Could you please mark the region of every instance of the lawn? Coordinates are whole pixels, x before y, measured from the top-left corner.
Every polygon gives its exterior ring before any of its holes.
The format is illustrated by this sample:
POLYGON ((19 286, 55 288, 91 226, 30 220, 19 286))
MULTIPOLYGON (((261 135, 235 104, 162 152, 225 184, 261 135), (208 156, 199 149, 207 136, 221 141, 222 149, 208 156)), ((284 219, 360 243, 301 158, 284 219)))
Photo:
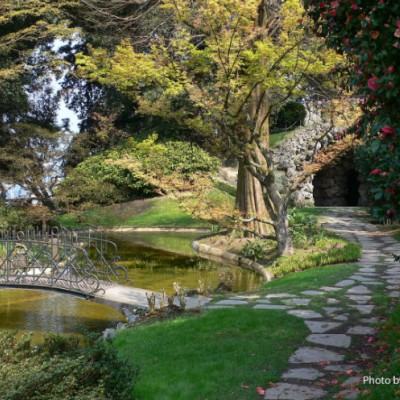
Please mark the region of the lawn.
POLYGON ((173 199, 165 197, 162 197, 141 201, 139 208, 136 201, 90 210, 69 213, 58 217, 58 221, 67 228, 83 226, 123 227, 197 227, 209 227, 209 224, 195 219, 181 209, 177 201, 173 199))
POLYGON ((269 382, 277 381, 287 365, 290 354, 302 344, 308 332, 303 321, 278 310, 256 310, 248 308, 233 309, 209 310, 196 317, 184 317, 166 322, 140 326, 135 329, 121 331, 114 342, 121 355, 126 357, 141 368, 133 398, 144 400, 218 400, 257 399, 256 387, 266 387, 269 382))

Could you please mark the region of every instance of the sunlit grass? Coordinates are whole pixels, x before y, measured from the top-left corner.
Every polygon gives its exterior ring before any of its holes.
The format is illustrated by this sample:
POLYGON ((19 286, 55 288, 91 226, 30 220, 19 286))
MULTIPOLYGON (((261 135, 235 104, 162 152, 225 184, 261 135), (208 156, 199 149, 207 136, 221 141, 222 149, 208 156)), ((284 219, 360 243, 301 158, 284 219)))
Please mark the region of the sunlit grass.
POLYGON ((142 400, 170 400, 205 399, 212 400, 248 400, 257 398, 256 389, 259 386, 265 387, 270 381, 277 381, 287 365, 290 354, 302 344, 307 332, 303 321, 277 310, 270 311, 247 309, 209 310, 198 317, 185 318, 122 331, 118 334, 115 343, 121 354, 140 366, 140 376, 133 396, 142 400))

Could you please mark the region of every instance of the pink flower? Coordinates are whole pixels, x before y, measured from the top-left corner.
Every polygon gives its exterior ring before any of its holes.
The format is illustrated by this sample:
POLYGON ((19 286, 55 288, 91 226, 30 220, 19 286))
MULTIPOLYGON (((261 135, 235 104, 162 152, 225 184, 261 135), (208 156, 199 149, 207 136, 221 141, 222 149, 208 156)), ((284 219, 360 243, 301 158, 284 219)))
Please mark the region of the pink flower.
POLYGON ((382 171, 381 169, 377 168, 373 170, 372 170, 370 174, 371 176, 375 175, 379 175, 382 171))
POLYGON ((386 172, 382 172, 380 175, 383 177, 387 177, 388 175, 388 173, 386 172))
POLYGON ((378 85, 379 80, 380 79, 376 77, 372 77, 368 80, 367 84, 370 89, 374 91, 380 87, 379 83, 378 85))
POLYGON ((339 7, 339 2, 338 1, 335 1, 331 2, 331 7, 334 9, 338 7, 339 7))
POLYGON ((396 23, 397 28, 400 28, 400 21, 399 19, 396 23))
POLYGON ((320 9, 325 8, 326 4, 324 2, 320 2, 319 4, 319 8, 322 8, 320 9))
POLYGON ((385 126, 381 128, 381 130, 385 137, 389 135, 391 135, 395 133, 395 129, 393 127, 389 126, 385 126))
POLYGON ((373 338, 372 336, 368 338, 368 341, 369 343, 374 342, 374 336, 373 338))
POLYGON ((389 66, 387 69, 387 70, 389 73, 393 73, 395 69, 394 66, 389 66))
POLYGON ((261 387, 257 387, 256 392, 257 390, 257 393, 261 395, 265 395, 265 390, 261 387))
POLYGON ((353 10, 357 10, 358 9, 358 5, 356 4, 352 4, 351 7, 353 10))
POLYGON ((334 17, 337 15, 336 10, 331 10, 330 13, 331 16, 334 17))

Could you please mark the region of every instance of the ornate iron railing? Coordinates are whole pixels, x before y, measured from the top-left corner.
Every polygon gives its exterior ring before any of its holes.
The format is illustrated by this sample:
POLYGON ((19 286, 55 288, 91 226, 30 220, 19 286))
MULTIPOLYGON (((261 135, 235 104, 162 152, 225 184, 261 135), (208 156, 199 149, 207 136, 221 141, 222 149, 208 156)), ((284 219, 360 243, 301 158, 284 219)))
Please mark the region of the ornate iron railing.
POLYGON ((122 284, 128 281, 127 269, 117 263, 119 259, 116 245, 111 241, 103 237, 100 231, 86 230, 80 230, 72 231, 55 228, 49 231, 30 230, 22 231, 0 231, 0 285, 9 286, 41 287, 65 290, 90 295, 103 290, 114 283, 122 284))

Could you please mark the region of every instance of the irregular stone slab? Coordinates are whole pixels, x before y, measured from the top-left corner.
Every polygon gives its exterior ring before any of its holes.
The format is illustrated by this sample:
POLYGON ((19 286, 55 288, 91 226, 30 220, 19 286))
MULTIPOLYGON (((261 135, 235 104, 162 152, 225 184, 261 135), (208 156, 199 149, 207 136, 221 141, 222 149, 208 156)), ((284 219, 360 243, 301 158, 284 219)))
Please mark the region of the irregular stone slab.
POLYGON ((248 305, 248 302, 243 300, 238 300, 228 299, 226 300, 222 300, 215 303, 215 305, 222 305, 233 306, 244 305, 248 305))
POLYGON ((385 289, 388 290, 395 290, 399 289, 399 285, 388 285, 390 286, 386 286, 385 289))
POLYGON ((340 288, 350 286, 355 284, 355 281, 354 280, 346 279, 347 280, 343 280, 337 283, 335 286, 340 288))
POLYGON ((381 320, 381 318, 379 317, 372 317, 368 318, 363 318, 358 321, 362 323, 372 324, 376 324, 380 322, 381 320))
POLYGON ((290 299, 282 300, 282 302, 289 305, 293 305, 306 306, 310 303, 311 299, 306 299, 296 298, 292 298, 294 299, 290 299))
POLYGON ((344 315, 341 315, 333 317, 334 320, 341 321, 346 321, 348 320, 348 316, 344 315))
POLYGON ((325 367, 324 366, 324 370, 328 371, 343 372, 347 372, 351 371, 358 372, 362 370, 358 367, 358 366, 350 364, 338 364, 334 365, 329 365, 325 367))
POLYGON ((329 315, 335 314, 335 313, 339 312, 343 312, 343 310, 341 308, 337 307, 323 307, 323 310, 329 315))
POLYGON ((374 308, 376 306, 372 305, 351 305, 351 307, 356 309, 362 314, 370 314, 374 308))
POLYGON ((348 386, 353 386, 358 384, 361 383, 362 379, 362 377, 358 376, 351 376, 353 377, 349 377, 346 381, 343 382, 341 386, 345 387, 348 386))
POLYGON ((280 298, 292 298, 296 297, 296 296, 292 294, 282 293, 279 293, 275 294, 269 294, 265 296, 267 299, 280 298))
POLYGON ((336 304, 340 303, 340 301, 334 298, 328 298, 327 301, 328 304, 336 304))
POLYGON ((350 278, 350 279, 360 281, 369 281, 374 280, 373 278, 360 275, 352 275, 350 278))
POLYGON ((322 290, 328 292, 332 292, 336 291, 341 290, 341 288, 335 287, 324 286, 320 288, 322 290))
POLYGON ((305 295, 311 296, 315 296, 322 295, 323 293, 322 291, 314 290, 308 290, 300 292, 305 295))
POLYGON ((292 379, 311 380, 315 380, 325 375, 321 372, 316 369, 312 368, 294 368, 282 374, 282 378, 287 379, 292 379))
POLYGON ((332 351, 320 348, 314 347, 301 347, 293 353, 288 362, 297 364, 302 363, 325 362, 338 362, 343 361, 344 357, 343 355, 336 353, 332 351))
POLYGON ((235 297, 238 299, 249 299, 249 300, 261 298, 260 297, 259 295, 240 295, 235 297))
POLYGON ((347 389, 341 391, 334 396, 334 398, 340 399, 353 400, 357 399, 359 392, 347 389))
POLYGON ((370 294, 371 292, 371 290, 364 286, 360 285, 352 287, 348 291, 347 289, 347 294, 370 294))
POLYGON ((260 299, 256 300, 257 303, 268 304, 272 303, 271 302, 270 300, 266 299, 260 299))
POLYGON ((342 323, 334 322, 330 322, 312 321, 304 320, 305 323, 312 333, 323 333, 333 329, 335 329, 342 325, 342 323))
POLYGON ((373 281, 363 281, 362 283, 365 285, 375 285, 373 286, 379 285, 383 285, 383 282, 373 281))
POLYGON ((345 334, 311 334, 305 339, 308 341, 312 343, 320 344, 328 346, 338 347, 343 348, 347 348, 350 346, 351 342, 351 337, 345 334))
POLYGON ((349 294, 351 295, 344 295, 347 297, 351 300, 356 301, 370 301, 372 297, 373 296, 367 295, 353 295, 349 294))
POLYGON ((293 311, 288 311, 289 314, 294 316, 306 319, 309 319, 322 318, 322 315, 312 310, 291 310, 293 311))
POLYGON ((278 383, 273 387, 266 390, 264 398, 270 400, 306 400, 321 399, 325 398, 327 392, 321 389, 312 387, 287 383, 278 383))
POLYGON ((281 305, 257 304, 252 308, 257 309, 261 309, 278 310, 284 310, 291 309, 292 307, 281 305))
POLYGON ((387 283, 390 285, 399 285, 400 283, 400 279, 387 279, 387 283))
POLYGON ((375 333, 375 329, 373 327, 363 326, 354 326, 350 328, 349 328, 347 332, 348 334, 361 335, 371 335, 375 333))
POLYGON ((389 296, 393 298, 397 298, 400 297, 400 292, 398 291, 392 291, 388 293, 389 296))
POLYGON ((231 309, 235 308, 231 306, 215 305, 211 305, 209 306, 204 307, 207 309, 231 309))

